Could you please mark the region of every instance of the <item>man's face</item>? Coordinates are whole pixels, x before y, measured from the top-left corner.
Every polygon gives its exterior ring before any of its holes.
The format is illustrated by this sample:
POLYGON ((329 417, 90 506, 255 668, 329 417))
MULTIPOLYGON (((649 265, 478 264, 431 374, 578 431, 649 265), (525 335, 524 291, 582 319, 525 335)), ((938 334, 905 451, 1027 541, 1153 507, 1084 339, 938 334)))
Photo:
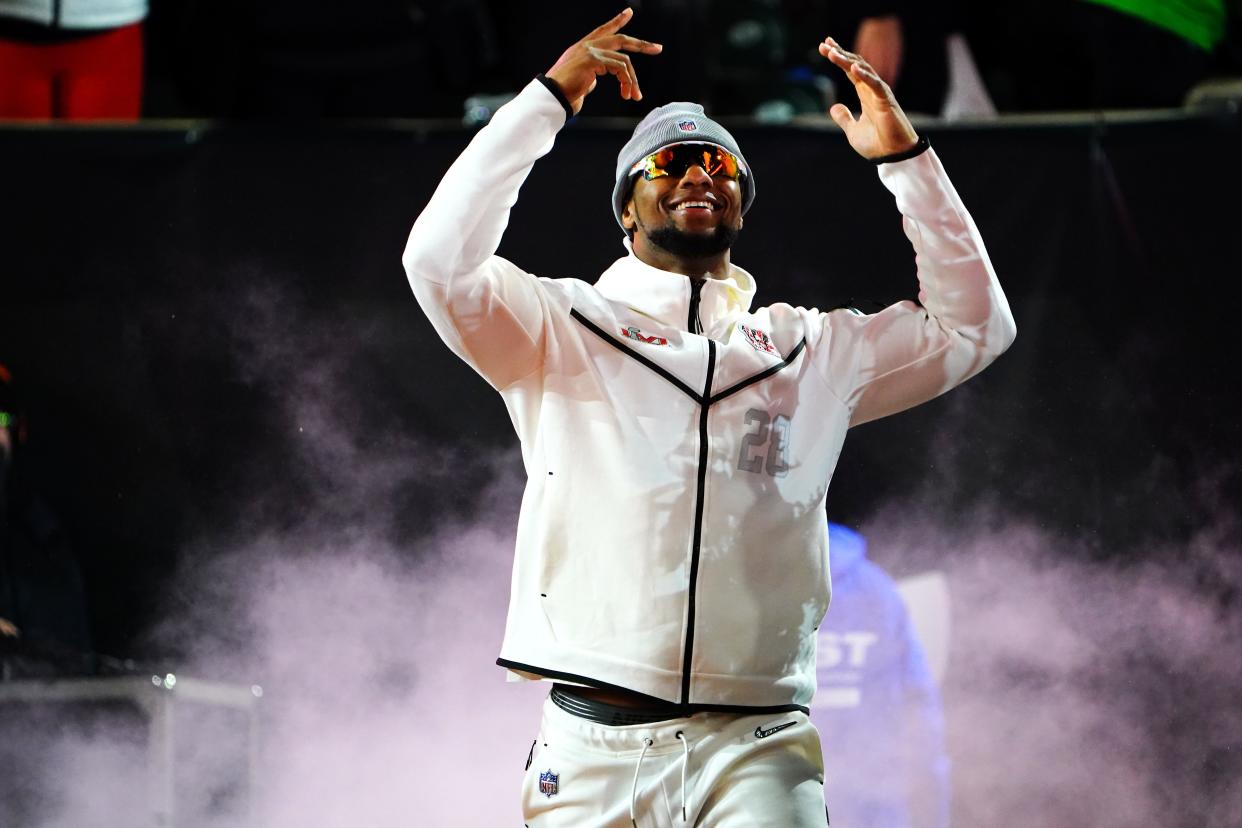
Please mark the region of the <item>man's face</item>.
POLYGON ((623 226, 645 236, 648 241, 676 255, 694 257, 713 255, 731 248, 742 225, 742 181, 722 175, 710 176, 700 164, 688 167, 681 176, 670 175, 648 180, 641 174, 637 175, 630 197, 621 215, 623 226))

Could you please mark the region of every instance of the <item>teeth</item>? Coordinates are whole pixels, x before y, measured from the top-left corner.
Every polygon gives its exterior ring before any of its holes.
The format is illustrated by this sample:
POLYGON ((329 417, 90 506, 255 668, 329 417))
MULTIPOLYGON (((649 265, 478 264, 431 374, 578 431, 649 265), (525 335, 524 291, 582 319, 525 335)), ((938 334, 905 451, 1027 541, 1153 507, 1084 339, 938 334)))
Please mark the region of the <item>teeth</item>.
POLYGON ((705 201, 686 201, 677 205, 677 209, 684 209, 690 207, 698 207, 712 209, 712 205, 705 201))

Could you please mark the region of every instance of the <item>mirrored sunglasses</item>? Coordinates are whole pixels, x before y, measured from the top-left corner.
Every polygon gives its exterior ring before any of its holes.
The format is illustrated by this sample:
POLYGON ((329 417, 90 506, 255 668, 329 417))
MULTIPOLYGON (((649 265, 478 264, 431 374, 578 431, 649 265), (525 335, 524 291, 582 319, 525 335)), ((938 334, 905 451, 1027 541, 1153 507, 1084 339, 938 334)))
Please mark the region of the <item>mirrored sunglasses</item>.
POLYGON ((681 143, 665 147, 635 163, 629 171, 629 177, 641 173, 647 181, 666 176, 682 177, 691 166, 700 166, 711 177, 723 176, 735 180, 746 173, 744 165, 735 155, 718 146, 704 143, 681 143))

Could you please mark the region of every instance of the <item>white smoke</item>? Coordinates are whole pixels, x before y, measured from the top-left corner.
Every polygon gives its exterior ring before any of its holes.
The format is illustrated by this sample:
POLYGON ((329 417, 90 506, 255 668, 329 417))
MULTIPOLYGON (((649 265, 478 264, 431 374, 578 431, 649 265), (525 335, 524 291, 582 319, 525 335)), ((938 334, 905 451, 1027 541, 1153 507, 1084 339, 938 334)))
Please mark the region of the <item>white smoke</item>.
MULTIPOLYGON (((547 685, 510 685, 494 663, 503 629, 521 472, 514 450, 490 456, 415 442, 398 412, 381 412, 375 428, 345 427, 350 373, 388 346, 381 330, 332 329, 283 291, 257 289, 235 319, 233 350, 243 358, 245 381, 268 391, 278 403, 277 421, 301 436, 290 468, 274 470, 267 488, 251 493, 253 506, 186 549, 155 642, 180 656, 177 669, 197 678, 261 685, 262 750, 253 791, 222 770, 221 755, 243 763, 235 721, 194 731, 195 749, 181 751, 178 825, 246 825, 245 808, 261 828, 520 825, 518 789, 547 685), (423 532, 408 533, 409 488, 464 471, 487 484, 468 491, 470 520, 427 514, 423 532)), ((1183 547, 1117 550, 1105 560, 1090 546, 994 508, 947 516, 906 502, 881 509, 861 528, 876 558, 898 571, 904 559, 935 563, 948 574, 953 594, 954 630, 945 695, 957 827, 1115 828, 1231 825, 1242 804, 1237 756, 1242 724, 1235 698, 1242 681, 1239 548, 1230 544, 1230 516, 1183 547)), ((105 728, 29 752, 60 793, 43 801, 26 824, 45 826, 130 826, 144 793, 140 741, 105 728)))
POLYGON ((898 569, 906 552, 922 561, 937 560, 952 584, 954 627, 945 697, 953 780, 954 824, 972 826, 1224 826, 1234 824, 1242 796, 1236 773, 1242 739, 1242 712, 1235 700, 1242 681, 1242 609, 1235 604, 1242 577, 1240 549, 1227 540, 1234 520, 1228 513, 1185 545, 1119 550, 1104 558, 1083 539, 1066 537, 990 508, 971 515, 931 514, 913 504, 882 509, 864 529, 879 557, 888 554, 898 569), (1224 763, 1235 770, 1231 779, 1213 779, 1213 767, 1224 763))

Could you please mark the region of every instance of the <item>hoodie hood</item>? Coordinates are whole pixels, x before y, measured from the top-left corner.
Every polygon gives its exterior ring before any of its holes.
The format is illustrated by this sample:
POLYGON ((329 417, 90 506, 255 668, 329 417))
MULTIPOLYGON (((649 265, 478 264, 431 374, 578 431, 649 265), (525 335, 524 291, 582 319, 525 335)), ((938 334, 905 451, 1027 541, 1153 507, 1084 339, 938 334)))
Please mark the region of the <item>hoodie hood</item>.
MULTIPOLYGON (((634 311, 675 329, 686 330, 691 298, 691 279, 683 275, 661 270, 645 263, 634 254, 628 238, 623 242, 630 254, 616 261, 597 279, 596 288, 607 299, 622 303, 634 311)), ((756 292, 755 280, 746 270, 731 263, 726 279, 715 279, 705 274, 701 284, 699 313, 704 335, 722 341, 738 316, 748 312, 756 292)))
POLYGON ((844 526, 829 521, 829 552, 831 577, 835 580, 842 577, 852 569, 861 561, 866 560, 866 549, 867 543, 864 537, 858 533, 844 526))

